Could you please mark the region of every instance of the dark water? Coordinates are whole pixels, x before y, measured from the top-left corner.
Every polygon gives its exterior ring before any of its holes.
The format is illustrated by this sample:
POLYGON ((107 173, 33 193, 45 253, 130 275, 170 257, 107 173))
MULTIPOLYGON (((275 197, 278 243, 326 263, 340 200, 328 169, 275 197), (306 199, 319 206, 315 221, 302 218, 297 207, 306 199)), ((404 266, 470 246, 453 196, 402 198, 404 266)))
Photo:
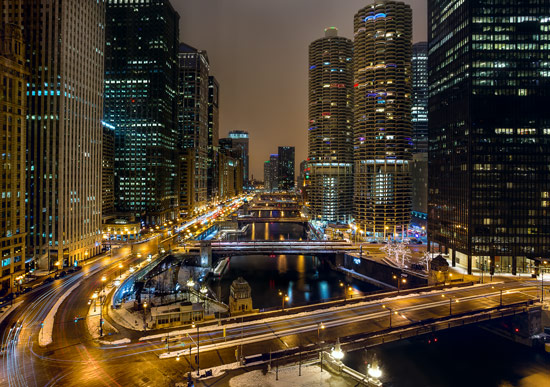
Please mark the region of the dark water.
POLYGON ((228 269, 222 278, 221 285, 222 301, 228 302, 230 285, 235 278, 242 277, 249 282, 252 290, 253 306, 260 309, 266 308, 281 307, 282 301, 278 293, 279 289, 289 296, 289 301, 285 305, 295 306, 344 297, 344 291, 339 282, 348 283, 353 287, 352 293, 356 295, 379 290, 375 287, 355 280, 346 280, 345 276, 332 270, 325 262, 313 256, 295 255, 277 255, 273 257, 262 255, 232 257, 228 269))
POLYGON ((307 240, 307 233, 305 228, 303 225, 290 223, 251 223, 245 235, 237 236, 229 236, 227 240, 236 240, 245 241, 254 240, 258 241, 269 240, 307 240))
MULTIPOLYGON (((374 286, 350 279, 343 275, 332 270, 325 261, 313 256, 293 255, 256 255, 252 256, 232 256, 229 267, 222 279, 219 290, 223 301, 228 302, 230 286, 233 280, 241 276, 249 282, 252 290, 253 306, 260 309, 281 307, 282 301, 278 293, 279 289, 289 296, 289 301, 285 305, 295 306, 344 297, 344 291, 339 282, 350 284, 353 289, 352 293, 356 295, 379 290, 374 286)), ((306 228, 302 225, 287 223, 258 223, 251 224, 246 234, 237 239, 242 240, 307 240, 306 228)), ((219 284, 213 284, 214 288, 219 284)))
POLYGON ((455 387, 473 386, 494 387, 521 386, 545 387, 550 386, 550 355, 510 341, 474 326, 439 332, 435 335, 397 342, 365 351, 358 351, 346 354, 344 361, 347 365, 363 373, 366 373, 366 365, 375 353, 383 373, 382 379, 385 387, 401 386, 408 387, 455 387))

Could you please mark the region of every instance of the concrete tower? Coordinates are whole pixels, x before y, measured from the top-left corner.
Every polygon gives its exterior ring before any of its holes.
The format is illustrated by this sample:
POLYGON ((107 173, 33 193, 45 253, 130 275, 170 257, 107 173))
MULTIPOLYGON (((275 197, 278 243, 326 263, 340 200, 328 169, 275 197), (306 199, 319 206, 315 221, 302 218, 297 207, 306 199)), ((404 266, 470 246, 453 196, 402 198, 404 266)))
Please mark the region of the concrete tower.
POLYGON ((412 12, 410 6, 398 1, 377 1, 356 12, 354 20, 355 39, 354 44, 354 74, 355 78, 354 137, 355 180, 354 209, 355 220, 360 228, 377 236, 386 236, 405 232, 410 220, 411 204, 411 182, 409 170, 412 143, 411 104, 412 82, 411 78, 412 36, 412 12))
POLYGON ((27 253, 35 258, 40 267, 48 269, 74 264, 99 253, 101 240, 102 174, 102 127, 104 78, 105 20, 105 2, 92 0, 72 1, 51 0, 47 1, 24 1, 24 38, 28 44, 26 54, 30 75, 28 91, 27 148, 27 253))
POLYGON ((333 27, 325 29, 325 37, 314 41, 309 47, 309 119, 308 142, 308 157, 311 170, 310 179, 311 184, 308 190, 311 211, 315 218, 326 221, 346 223, 350 221, 352 213, 353 181, 352 167, 353 159, 352 124, 353 116, 353 90, 352 41, 343 37, 338 37, 338 30, 333 27))

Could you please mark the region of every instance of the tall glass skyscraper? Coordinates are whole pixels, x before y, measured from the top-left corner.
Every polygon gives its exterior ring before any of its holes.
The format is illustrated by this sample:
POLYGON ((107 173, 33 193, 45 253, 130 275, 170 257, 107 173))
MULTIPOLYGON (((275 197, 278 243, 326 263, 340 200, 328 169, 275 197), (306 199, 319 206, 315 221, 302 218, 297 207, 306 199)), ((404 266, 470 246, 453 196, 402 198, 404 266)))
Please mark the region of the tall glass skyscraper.
POLYGON ((308 191, 311 212, 315 219, 331 222, 348 223, 352 217, 353 181, 353 132, 352 128, 353 114, 353 93, 352 40, 338 36, 338 30, 332 27, 326 29, 324 37, 313 42, 309 47, 309 119, 308 142, 308 160, 311 170, 308 191))
POLYGON ((427 42, 421 42, 413 45, 412 66, 413 95, 412 102, 413 144, 412 153, 428 152, 428 46, 427 42))
POLYGON ((107 5, 105 68, 105 123, 115 128, 115 206, 117 211, 135 216, 151 225, 161 224, 177 215, 177 163, 177 110, 179 17, 168 0, 150 0, 146 2, 127 2, 108 0, 107 5))
POLYGON ((293 190, 295 187, 295 147, 285 146, 279 146, 278 149, 278 166, 277 164, 278 171, 277 175, 278 181, 278 190, 293 190))
POLYGON ((195 155, 194 171, 193 203, 196 208, 207 205, 208 193, 208 177, 209 129, 209 77, 210 65, 206 51, 199 50, 181 42, 179 50, 179 84, 178 95, 179 115, 178 119, 179 133, 182 142, 180 146, 181 149, 192 149, 195 155))
POLYGON ((550 256, 550 89, 550 3, 546 1, 429 0, 429 79, 430 86, 429 109, 429 202, 428 225, 431 250, 449 252, 453 263, 465 266, 469 272, 488 269, 492 272, 531 273, 541 260, 550 256))
POLYGON ((218 162, 219 140, 219 91, 220 87, 217 79, 213 76, 209 76, 208 81, 208 149, 207 172, 207 196, 209 201, 219 199, 219 192, 218 181, 219 175, 218 162))
POLYGON ((249 186, 249 133, 245 131, 239 130, 229 131, 229 137, 232 142, 232 147, 241 151, 242 156, 243 172, 243 182, 245 186, 249 186))
POLYGON ((411 206, 411 180, 409 171, 411 159, 412 135, 411 112, 412 78, 411 62, 412 52, 412 12, 410 6, 398 1, 377 1, 356 12, 354 20, 354 74, 355 78, 354 119, 354 148, 355 170, 354 214, 356 223, 362 229, 377 236, 405 233, 410 220, 411 206))

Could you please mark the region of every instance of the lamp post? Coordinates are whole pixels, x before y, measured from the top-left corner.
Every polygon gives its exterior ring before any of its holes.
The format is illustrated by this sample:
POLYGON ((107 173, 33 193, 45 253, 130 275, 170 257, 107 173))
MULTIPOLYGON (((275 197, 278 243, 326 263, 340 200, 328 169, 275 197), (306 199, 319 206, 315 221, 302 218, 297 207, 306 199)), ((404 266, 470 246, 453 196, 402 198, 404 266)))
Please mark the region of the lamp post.
POLYGON ((206 313, 207 307, 207 298, 206 293, 207 295, 208 290, 204 284, 200 289, 200 292, 204 298, 204 307, 206 313))
MULTIPOLYGON (((540 269, 541 273, 541 304, 544 300, 544 274, 545 268, 541 267, 540 269)), ((546 260, 541 263, 545 266, 549 263, 546 260)))
POLYGON ((147 302, 144 302, 143 305, 143 312, 144 318, 143 316, 144 324, 144 330, 146 333, 147 327, 146 318, 146 314, 147 302))
MULTIPOLYGON (((458 303, 459 301, 459 299, 457 298, 454 299, 450 296, 449 297, 449 316, 452 316, 452 307, 453 299, 455 303, 458 303)), ((442 294, 442 298, 445 298, 445 296, 446 295, 442 294)))
POLYGON ((196 340, 197 348, 197 355, 196 359, 197 365, 197 376, 201 375, 200 374, 200 337, 199 328, 198 324, 193 323, 192 326, 192 328, 197 328, 197 342, 196 340))
POLYGON ((324 322, 319 322, 321 323, 317 323, 317 327, 318 341, 318 345, 320 348, 320 331, 325 329, 325 327, 323 323, 324 322))
POLYGON ((283 294, 280 290, 279 292, 279 296, 281 296, 282 300, 282 311, 284 312, 285 305, 285 301, 289 302, 289 296, 287 294, 283 294))
POLYGON ((403 277, 402 278, 402 273, 400 276, 394 275, 393 274, 393 279, 397 281, 397 285, 398 293, 400 292, 400 287, 402 282, 404 285, 407 281, 407 279, 403 277))
POLYGON ((388 309, 389 313, 389 328, 392 328, 392 314, 398 315, 398 311, 392 309, 392 308, 385 306, 387 305, 382 305, 382 308, 387 309, 388 309))
POLYGON ((122 263, 119 263, 118 267, 119 269, 119 279, 121 278, 121 274, 123 266, 122 263))

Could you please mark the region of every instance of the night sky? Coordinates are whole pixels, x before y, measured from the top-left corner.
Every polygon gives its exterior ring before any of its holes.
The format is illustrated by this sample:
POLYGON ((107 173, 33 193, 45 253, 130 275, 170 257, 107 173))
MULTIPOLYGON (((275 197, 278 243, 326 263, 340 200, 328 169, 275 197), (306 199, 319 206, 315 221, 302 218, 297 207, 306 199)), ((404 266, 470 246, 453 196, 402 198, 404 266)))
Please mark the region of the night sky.
MULTIPOLYGON (((357 10, 372 3, 368 0, 171 0, 172 5, 180 15, 180 40, 193 46, 207 51, 211 66, 211 73, 220 81, 220 137, 225 137, 230 130, 247 130, 250 134, 250 169, 255 178, 263 180, 263 162, 268 159, 270 153, 277 153, 277 146, 296 146, 296 166, 307 157, 308 46, 314 40, 324 36, 324 27, 334 26, 339 29, 339 35, 353 39, 353 17, 357 10)), ((404 0, 413 7, 414 29, 414 42, 426 40, 426 0, 404 0)))

